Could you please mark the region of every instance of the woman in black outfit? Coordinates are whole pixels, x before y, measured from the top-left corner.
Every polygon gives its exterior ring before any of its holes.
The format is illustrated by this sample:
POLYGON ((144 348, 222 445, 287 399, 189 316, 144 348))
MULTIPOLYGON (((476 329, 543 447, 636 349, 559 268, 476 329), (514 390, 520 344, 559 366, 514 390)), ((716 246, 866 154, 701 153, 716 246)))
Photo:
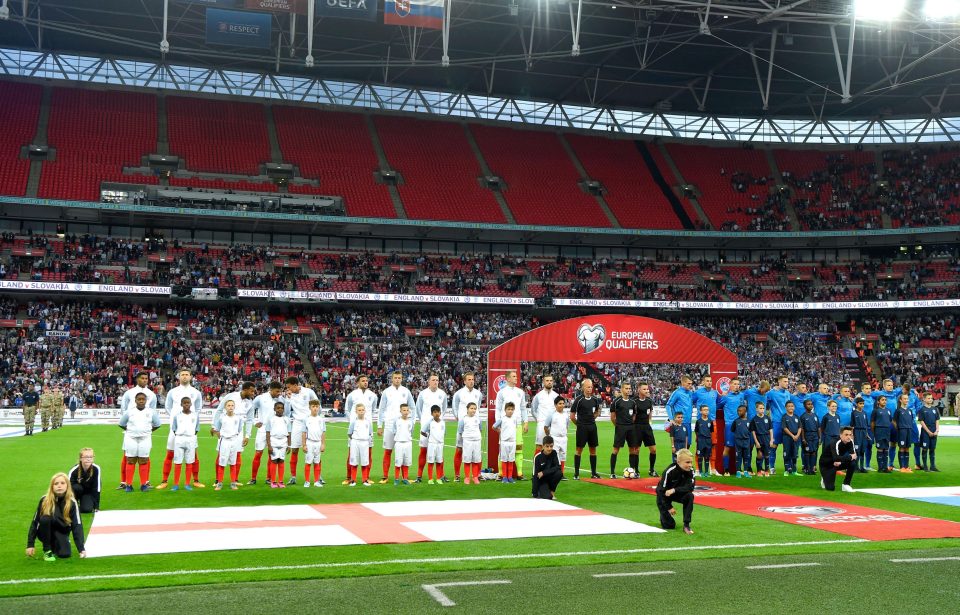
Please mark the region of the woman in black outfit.
POLYGON ((84 534, 78 505, 74 497, 67 475, 63 473, 57 473, 52 478, 46 495, 41 498, 28 533, 26 554, 29 558, 35 555, 35 541, 39 538, 43 549, 44 561, 54 561, 58 558, 67 558, 71 557, 70 536, 71 532, 81 559, 86 557, 84 545, 84 534))
POLYGON ((100 496, 101 490, 100 469, 98 465, 94 463, 95 456, 92 448, 85 448, 80 451, 78 464, 72 468, 69 474, 69 479, 73 493, 79 504, 80 513, 98 512, 100 507, 100 496))

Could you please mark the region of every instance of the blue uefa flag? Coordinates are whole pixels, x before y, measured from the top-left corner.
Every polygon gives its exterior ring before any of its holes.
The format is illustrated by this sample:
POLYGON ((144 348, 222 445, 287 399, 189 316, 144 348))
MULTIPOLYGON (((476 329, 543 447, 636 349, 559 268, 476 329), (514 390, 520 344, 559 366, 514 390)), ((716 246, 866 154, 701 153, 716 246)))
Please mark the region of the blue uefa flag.
POLYGON ((213 8, 206 8, 206 43, 214 44, 267 49, 271 48, 272 32, 272 15, 268 13, 224 10, 213 8))
POLYGON ((332 17, 365 20, 372 21, 376 19, 379 0, 316 0, 316 14, 328 17, 332 17))

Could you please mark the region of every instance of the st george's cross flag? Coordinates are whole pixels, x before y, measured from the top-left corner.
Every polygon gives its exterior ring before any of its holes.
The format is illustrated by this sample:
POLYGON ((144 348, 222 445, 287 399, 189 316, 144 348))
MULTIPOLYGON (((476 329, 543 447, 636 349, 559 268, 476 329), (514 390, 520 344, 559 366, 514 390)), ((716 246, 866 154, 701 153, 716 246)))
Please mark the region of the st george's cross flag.
POLYGON ((445 0, 385 0, 384 13, 384 24, 426 28, 431 29, 442 29, 445 6, 445 0))
POLYGON ((95 517, 86 542, 87 557, 245 549, 261 549, 318 546, 432 542, 554 536, 574 536, 614 534, 659 533, 663 530, 630 520, 611 516, 550 500, 528 498, 424 501, 307 505, 246 506, 215 508, 187 508, 156 510, 120 510, 100 511, 95 517))

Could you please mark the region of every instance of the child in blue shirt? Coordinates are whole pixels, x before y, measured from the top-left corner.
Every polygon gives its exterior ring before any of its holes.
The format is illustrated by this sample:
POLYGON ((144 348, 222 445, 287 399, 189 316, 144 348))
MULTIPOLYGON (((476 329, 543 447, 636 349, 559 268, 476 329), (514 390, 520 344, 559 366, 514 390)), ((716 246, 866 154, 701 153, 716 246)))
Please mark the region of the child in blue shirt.
POLYGON ((935 463, 935 452, 939 430, 939 413, 933 406, 933 398, 932 393, 927 392, 923 394, 923 405, 918 414, 918 418, 920 425, 920 440, 922 459, 922 469, 926 471, 940 472, 935 463), (929 467, 927 462, 929 452, 929 467))
POLYGON ((741 477, 750 478, 752 473, 751 460, 751 443, 752 437, 750 429, 750 421, 746 418, 747 414, 747 408, 744 404, 738 407, 738 418, 734 420, 732 428, 736 450, 736 476, 741 477))
POLYGON ((708 476, 710 471, 713 444, 712 439, 714 428, 714 421, 709 418, 710 406, 703 404, 700 408, 700 416, 695 423, 695 427, 697 450, 698 468, 699 472, 695 472, 695 476, 708 476))
POLYGON ((676 462, 676 452, 686 448, 689 441, 689 431, 687 426, 684 422, 684 413, 677 411, 674 416, 674 421, 668 426, 667 430, 671 437, 672 452, 673 462, 676 462))
POLYGON ((761 402, 755 403, 756 414, 749 424, 757 454, 757 476, 769 476, 769 452, 773 446, 772 427, 772 421, 765 413, 765 405, 761 402))

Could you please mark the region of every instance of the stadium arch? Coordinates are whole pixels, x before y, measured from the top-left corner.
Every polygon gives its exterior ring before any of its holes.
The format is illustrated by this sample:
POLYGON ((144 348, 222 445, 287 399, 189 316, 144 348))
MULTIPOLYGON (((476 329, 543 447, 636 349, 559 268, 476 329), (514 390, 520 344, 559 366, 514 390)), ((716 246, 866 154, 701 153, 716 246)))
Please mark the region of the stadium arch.
MULTIPOLYGON (((682 326, 649 317, 618 314, 601 314, 576 317, 554 322, 521 334, 489 351, 487 365, 488 451, 488 466, 497 467, 499 450, 498 439, 493 429, 496 394, 505 384, 506 374, 514 369, 520 374, 521 361, 547 362, 708 364, 716 390, 725 391, 725 385, 739 372, 736 354, 709 338, 682 326)), ((714 459, 718 467, 722 466, 723 446, 714 446, 714 459)))

